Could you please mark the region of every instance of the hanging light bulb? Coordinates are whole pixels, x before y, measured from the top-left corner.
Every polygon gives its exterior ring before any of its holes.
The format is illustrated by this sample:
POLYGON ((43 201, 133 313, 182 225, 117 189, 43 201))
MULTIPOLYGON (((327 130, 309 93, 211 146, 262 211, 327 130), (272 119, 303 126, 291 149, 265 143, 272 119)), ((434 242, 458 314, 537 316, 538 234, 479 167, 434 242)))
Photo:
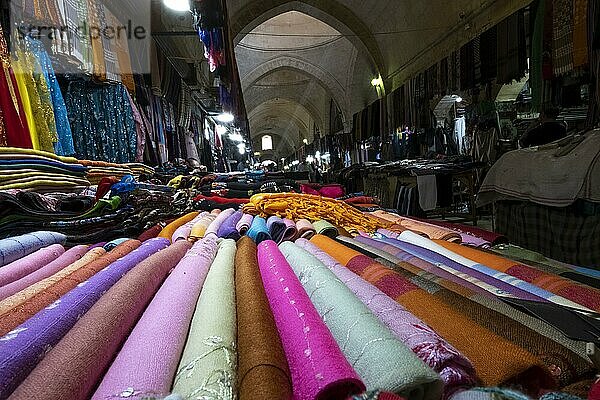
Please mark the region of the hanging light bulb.
POLYGON ((164 5, 169 8, 175 11, 182 12, 191 10, 190 9, 190 7, 189 0, 163 0, 164 5))
POLYGON ((231 113, 223 113, 219 115, 215 118, 220 122, 225 123, 229 123, 233 122, 235 118, 234 117, 231 113))

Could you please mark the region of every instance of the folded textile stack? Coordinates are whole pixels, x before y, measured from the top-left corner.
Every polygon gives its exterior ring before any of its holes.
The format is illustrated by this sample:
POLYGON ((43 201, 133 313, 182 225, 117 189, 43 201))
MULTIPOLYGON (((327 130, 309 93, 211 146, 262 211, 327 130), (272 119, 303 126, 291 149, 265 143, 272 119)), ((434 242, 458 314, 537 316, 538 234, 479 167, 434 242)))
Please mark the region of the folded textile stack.
POLYGON ((135 177, 138 177, 142 175, 146 175, 153 176, 155 172, 155 169, 151 167, 141 163, 126 163, 128 164, 124 164, 124 166, 129 168, 132 172, 135 177))
POLYGON ((47 192, 70 192, 79 191, 89 186, 90 183, 87 178, 88 169, 73 158, 59 157, 54 154, 35 150, 15 148, 0 148, 0 190, 18 189, 30 191, 47 192))
POLYGON ((99 161, 81 160, 77 161, 88 168, 87 177, 93 185, 97 185, 104 177, 115 177, 119 179, 127 175, 132 175, 133 173, 132 169, 126 164, 118 164, 99 161))

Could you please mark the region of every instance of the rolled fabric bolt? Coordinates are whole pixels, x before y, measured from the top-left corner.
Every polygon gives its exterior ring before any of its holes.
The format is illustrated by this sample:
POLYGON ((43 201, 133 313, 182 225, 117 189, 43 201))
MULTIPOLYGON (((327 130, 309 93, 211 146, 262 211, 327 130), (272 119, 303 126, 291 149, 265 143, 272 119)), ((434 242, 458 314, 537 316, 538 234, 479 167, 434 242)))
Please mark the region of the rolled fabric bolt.
POLYGON ((176 229, 197 217, 199 214, 198 210, 194 212, 191 212, 175 220, 166 226, 162 230, 158 236, 160 238, 165 238, 171 240, 172 236, 176 229))
POLYGON ((314 228, 318 234, 324 235, 331 238, 336 238, 339 234, 339 232, 337 228, 333 225, 327 221, 323 220, 318 220, 320 221, 317 221, 313 224, 314 228))
MULTIPOLYGON (((63 338, 44 358, 39 364, 15 391, 12 398, 16 399, 45 400, 63 400, 66 392, 71 400, 88 400, 103 374, 131 330, 167 275, 181 259, 192 244, 187 241, 180 241, 166 248, 169 240, 162 238, 157 238, 144 243, 137 251, 141 252, 152 247, 155 251, 136 264, 121 278, 112 285, 81 318, 63 338), (53 376, 53 380, 48 380, 47 376, 53 376)), ((146 352, 152 351, 147 345, 146 352)))
POLYGON ((130 239, 124 238, 121 238, 110 241, 103 246, 106 251, 110 251, 117 247, 119 245, 125 242, 130 239))
POLYGON ((238 366, 238 400, 269 399, 274 400, 287 400, 292 398, 292 386, 289 368, 281 342, 263 285, 258 265, 257 248, 254 242, 249 237, 245 236, 238 241, 235 262, 235 276, 237 315, 238 366))
POLYGON ((301 238, 309 239, 316 234, 315 228, 314 227, 311 222, 305 219, 301 219, 296 222, 296 226, 298 231, 298 237, 301 238))
POLYGON ((250 228, 246 234, 248 236, 255 241, 255 243, 259 244, 263 241, 267 240, 271 240, 271 236, 267 227, 266 221, 263 217, 256 216, 253 220, 252 224, 250 228))
POLYGON ((287 227, 281 218, 277 216, 272 216, 267 219, 267 227, 272 239, 278 244, 282 242, 284 237, 285 233, 287 227))
POLYGON ((212 234, 218 237, 218 229, 229 217, 235 213, 235 210, 230 208, 230 209, 225 210, 218 214, 216 218, 211 223, 206 230, 205 235, 206 237, 212 234))
POLYGON ((214 209, 211 211, 211 215, 212 214, 216 216, 220 214, 221 212, 221 210, 219 209, 214 209))
POLYGON ((236 225, 236 228, 240 234, 241 235, 245 235, 250 228, 251 225, 253 220, 254 216, 253 216, 249 214, 243 214, 242 218, 240 220, 236 225))
POLYGON ((169 394, 179 361, 187 336, 188 330, 202 286, 217 250, 217 243, 213 237, 198 240, 184 256, 159 290, 126 341, 92 398, 94 400, 102 400, 110 398, 116 398, 130 392, 129 399, 141 399, 150 394, 164 396, 169 394), (153 343, 152 350, 149 352, 148 343, 153 343))
POLYGON ((273 241, 267 240, 258 244, 258 260, 263 283, 289 365, 292 380, 294 399, 301 400, 328 399, 333 400, 344 400, 351 395, 365 391, 365 386, 343 354, 331 333, 323 321, 283 255, 273 241))
POLYGON ((191 233, 192 227, 204 217, 209 214, 206 212, 202 212, 192 220, 177 228, 173 234, 171 240, 172 243, 174 243, 178 240, 187 240, 191 233))
POLYGON ((38 231, 18 236, 0 240, 0 267, 4 266, 36 251, 54 244, 65 244, 67 238, 66 235, 54 232, 46 231, 38 231))
POLYGON ((206 215, 193 225, 192 229, 189 236, 190 239, 195 240, 205 237, 206 230, 211 223, 213 222, 217 215, 211 214, 206 215))
POLYGON ((65 250, 63 246, 59 244, 54 244, 36 251, 33 253, 0 268, 0 286, 4 286, 16 281, 28 275, 51 262, 55 260, 65 252, 65 250))
POLYGON ((298 239, 296 244, 316 257, 334 273, 391 331, 394 335, 404 343, 422 360, 440 375, 444 383, 444 398, 448 398, 458 389, 474 386, 477 382, 475 371, 470 361, 426 324, 376 287, 340 264, 323 250, 305 239, 298 239))
POLYGON ((348 360, 366 385, 367 391, 380 389, 392 392, 413 400, 439 400, 443 387, 441 378, 396 337, 346 286, 342 281, 321 262, 305 250, 290 242, 281 243, 280 248, 311 300, 348 360))
POLYGON ((237 369, 235 287, 234 276, 234 262, 236 247, 235 241, 226 238, 219 245, 216 256, 206 277, 196 308, 192 321, 188 337, 175 378, 172 393, 181 395, 184 399, 199 398, 217 398, 223 400, 234 400, 236 392, 236 373, 237 369))
POLYGON ((296 239, 298 235, 298 230, 297 230, 295 222, 289 219, 284 218, 283 221, 286 225, 286 229, 284 234, 283 241, 292 241, 296 239))
MULTIPOLYGON (((6 399, 43 358, 47 351, 47 347, 54 347, 75 324, 80 317, 88 311, 103 294, 134 266, 149 256, 164 248, 168 245, 168 240, 161 238, 157 238, 148 241, 122 258, 114 262, 72 290, 12 331, 0 338, 0 399, 6 399)), ((59 364, 58 368, 62 369, 66 365, 59 364)), ((16 394, 12 398, 20 398, 16 394)), ((70 399, 74 393, 69 393, 70 399)), ((30 399, 33 397, 20 397, 30 399)))
POLYGON ((91 250, 95 248, 103 247, 107 242, 100 242, 90 246, 88 250, 91 250))
POLYGON ((0 300, 3 300, 28 287, 52 275, 81 258, 88 251, 88 246, 80 245, 69 249, 57 258, 39 269, 7 285, 0 287, 0 300))
POLYGON ((236 227, 237 224, 243 216, 243 212, 241 211, 236 211, 225 220, 220 226, 218 230, 218 237, 227 239, 231 239, 236 241, 240 239, 240 235, 236 227))

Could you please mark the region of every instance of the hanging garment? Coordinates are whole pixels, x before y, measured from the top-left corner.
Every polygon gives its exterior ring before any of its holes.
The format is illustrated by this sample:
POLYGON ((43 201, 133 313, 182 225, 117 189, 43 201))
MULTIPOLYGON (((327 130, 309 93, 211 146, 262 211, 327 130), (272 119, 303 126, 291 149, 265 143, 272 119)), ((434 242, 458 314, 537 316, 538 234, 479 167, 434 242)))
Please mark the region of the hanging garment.
POLYGON ((554 75, 558 76, 563 75, 573 70, 573 49, 574 45, 573 38, 573 0, 553 0, 553 8, 555 12, 553 14, 553 50, 552 54, 554 75))
POLYGON ((454 135, 456 142, 458 146, 458 154, 465 154, 467 150, 465 141, 466 137, 466 124, 465 117, 455 118, 454 131, 454 135))

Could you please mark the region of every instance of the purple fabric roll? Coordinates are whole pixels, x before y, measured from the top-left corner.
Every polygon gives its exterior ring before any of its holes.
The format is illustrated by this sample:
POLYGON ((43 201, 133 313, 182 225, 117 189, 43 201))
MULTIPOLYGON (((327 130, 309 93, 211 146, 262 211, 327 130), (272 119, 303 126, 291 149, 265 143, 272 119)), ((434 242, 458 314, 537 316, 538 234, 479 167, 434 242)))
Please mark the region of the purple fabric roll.
POLYGON ((190 235, 193 225, 199 221, 209 213, 207 212, 203 212, 189 222, 177 228, 173 234, 171 240, 173 244, 178 240, 187 240, 190 235))
POLYGON ((243 215, 243 211, 236 211, 224 221, 221 225, 218 230, 218 237, 227 239, 231 239, 236 241, 240 239, 241 235, 237 229, 237 224, 241 219, 243 215))
MULTIPOLYGON (((80 245, 81 246, 76 246, 66 251, 56 259, 48 264, 16 281, 13 282, 0 288, 0 301, 52 275, 81 258, 88 250, 88 246, 80 245)), ((60 245, 54 245, 57 246, 63 247, 60 245)))
POLYGON ((507 296, 516 297, 521 299, 542 302, 548 302, 545 299, 505 282, 458 263, 433 251, 405 242, 394 239, 384 238, 380 240, 375 240, 364 237, 358 237, 354 239, 360 242, 383 250, 395 256, 420 268, 440 277, 462 285, 466 284, 465 280, 454 274, 438 267, 435 265, 443 265, 449 267, 454 270, 472 277, 497 289, 494 293, 489 292, 474 284, 468 285, 474 290, 482 294, 488 295, 492 294, 500 296, 507 296))
POLYGON ((394 300, 362 278, 343 266, 321 249, 305 239, 297 239, 296 244, 309 252, 330 269, 377 317, 401 341, 414 352, 417 356, 434 370, 439 373, 444 383, 444 397, 448 398, 454 391, 460 388, 474 386, 477 382, 475 372, 471 362, 427 325, 416 317, 394 300))
POLYGON ((133 330, 106 374, 92 399, 102 400, 112 398, 117 398, 124 392, 136 392, 127 398, 138 399, 152 395, 165 396, 169 394, 173 380, 187 337, 189 327, 202 286, 217 250, 217 244, 214 236, 197 241, 179 263, 163 284, 133 330), (149 343, 153 344, 151 352, 148 348, 149 343))
POLYGON ((0 339, 0 399, 6 399, 39 362, 47 351, 57 343, 73 326, 82 315, 89 310, 100 297, 125 274, 139 263, 151 255, 167 247, 170 243, 168 239, 156 238, 145 242, 138 248, 110 265, 82 283, 24 323, 0 339))
POLYGON ((240 235, 245 235, 248 230, 249 230, 251 225, 254 218, 255 217, 249 214, 243 214, 242 218, 240 220, 237 224, 236 227, 240 235))
POLYGON ((208 227, 206 230, 204 237, 206 237, 211 234, 213 234, 218 237, 218 231, 220 227, 229 217, 235 213, 234 209, 231 208, 220 212, 215 219, 208 227))
POLYGON ((295 222, 291 220, 287 219, 283 219, 284 224, 286 225, 286 229, 284 233, 283 241, 293 241, 297 238, 298 234, 298 230, 297 230, 295 222))
POLYGON ((63 246, 59 244, 54 244, 36 251, 33 253, 0 268, 0 288, 18 280, 28 275, 51 262, 55 260, 66 251, 63 246))
POLYGON ((267 219, 267 227, 269 231, 271 238, 278 244, 282 243, 283 241, 287 226, 281 218, 276 216, 272 216, 267 219))

